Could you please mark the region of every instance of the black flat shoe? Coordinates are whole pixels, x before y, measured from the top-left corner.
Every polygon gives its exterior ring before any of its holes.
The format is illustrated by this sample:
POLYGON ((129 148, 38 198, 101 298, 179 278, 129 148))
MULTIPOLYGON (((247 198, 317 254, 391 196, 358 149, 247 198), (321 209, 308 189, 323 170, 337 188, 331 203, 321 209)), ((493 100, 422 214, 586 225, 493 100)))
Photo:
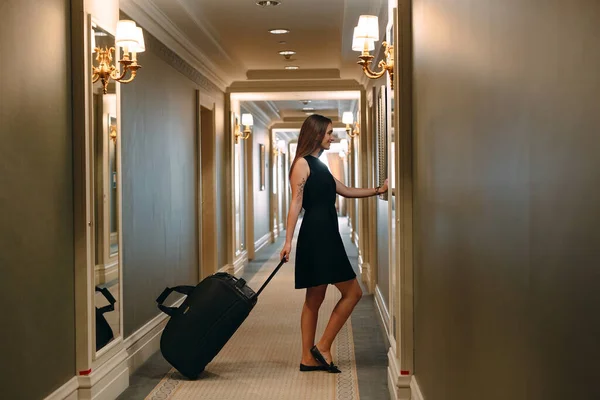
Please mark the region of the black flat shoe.
POLYGON ((329 367, 322 365, 315 366, 311 366, 305 365, 301 363, 300 366, 300 371, 304 372, 317 371, 328 371, 329 369, 329 367))
POLYGON ((326 367, 328 372, 333 373, 340 373, 343 372, 336 367, 333 362, 329 363, 328 364, 326 360, 324 357, 315 345, 315 346, 312 347, 310 351, 314 358, 326 367))

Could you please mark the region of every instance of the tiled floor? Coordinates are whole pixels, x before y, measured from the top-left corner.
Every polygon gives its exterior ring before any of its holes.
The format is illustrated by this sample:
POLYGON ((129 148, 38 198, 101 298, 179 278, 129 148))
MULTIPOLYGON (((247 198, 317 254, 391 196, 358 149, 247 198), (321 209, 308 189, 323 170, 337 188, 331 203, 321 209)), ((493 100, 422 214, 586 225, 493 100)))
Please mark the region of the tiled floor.
MULTIPOLYGON (((353 313, 351 319, 354 338, 358 380, 361 400, 380 400, 389 399, 389 392, 387 386, 387 347, 384 335, 377 320, 373 296, 365 294, 353 313)), ((130 400, 144 399, 160 381, 171 368, 158 351, 130 378, 130 387, 117 399, 130 400)), ((274 243, 264 248, 256 254, 256 258, 247 264, 242 277, 249 281, 252 277, 275 252, 280 252, 285 238, 281 237, 274 243)), ((357 272, 357 249, 350 241, 349 229, 345 218, 340 218, 340 230, 351 262, 357 272)))

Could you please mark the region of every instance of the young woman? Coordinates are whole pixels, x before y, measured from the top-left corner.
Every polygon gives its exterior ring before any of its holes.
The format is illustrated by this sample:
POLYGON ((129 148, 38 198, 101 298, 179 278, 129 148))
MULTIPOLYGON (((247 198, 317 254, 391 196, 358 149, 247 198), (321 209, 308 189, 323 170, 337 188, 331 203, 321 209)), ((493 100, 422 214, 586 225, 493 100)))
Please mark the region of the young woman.
POLYGON ((306 295, 301 317, 302 349, 300 371, 327 371, 333 373, 341 372, 333 363, 330 350, 333 341, 362 296, 362 292, 346 253, 339 231, 337 214, 335 206, 336 193, 348 198, 361 198, 377 195, 387 191, 387 179, 382 187, 372 188, 348 188, 332 176, 327 167, 318 158, 324 150, 329 149, 333 139, 332 121, 320 115, 311 115, 304 122, 300 131, 296 153, 290 172, 292 195, 287 222, 286 242, 281 252, 281 259, 289 260, 292 240, 300 211, 304 207, 305 213, 299 233, 296 251, 295 274, 295 289, 306 288, 306 295), (319 309, 323 301, 329 284, 334 284, 341 293, 341 298, 334 309, 321 339, 315 344, 315 336, 319 309))

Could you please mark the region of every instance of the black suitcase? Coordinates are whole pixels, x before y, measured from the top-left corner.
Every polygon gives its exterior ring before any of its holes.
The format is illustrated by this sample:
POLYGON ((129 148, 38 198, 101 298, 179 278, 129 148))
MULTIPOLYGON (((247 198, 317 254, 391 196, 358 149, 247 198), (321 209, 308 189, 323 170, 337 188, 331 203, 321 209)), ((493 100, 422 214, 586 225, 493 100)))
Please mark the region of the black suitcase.
POLYGON ((184 376, 190 379, 196 379, 218 353, 247 317, 255 305, 260 294, 284 263, 283 259, 256 293, 243 280, 226 273, 219 273, 210 276, 201 281, 197 286, 179 286, 165 289, 157 299, 159 309, 171 317, 168 322, 161 336, 160 347, 163 357, 184 376), (162 304, 173 291, 187 295, 180 307, 167 307, 162 304))

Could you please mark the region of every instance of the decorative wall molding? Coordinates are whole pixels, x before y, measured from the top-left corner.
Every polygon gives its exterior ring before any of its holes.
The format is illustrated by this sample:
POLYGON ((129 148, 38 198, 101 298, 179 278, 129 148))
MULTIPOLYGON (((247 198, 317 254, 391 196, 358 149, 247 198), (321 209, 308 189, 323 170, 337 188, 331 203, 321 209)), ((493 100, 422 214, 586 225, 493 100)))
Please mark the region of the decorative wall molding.
POLYGON ((105 363, 88 375, 78 376, 79 386, 79 400, 112 400, 119 396, 129 385, 129 371, 126 364, 127 354, 125 349, 123 349, 105 363))
POLYGON ((395 344, 388 349, 388 388, 392 399, 397 400, 411 400, 411 391, 410 389, 411 375, 401 375, 399 363, 395 355, 395 344))
POLYGON ((248 261, 248 257, 247 250, 244 250, 237 258, 234 263, 233 270, 233 275, 238 275, 242 273, 246 262, 248 261))
POLYGON ((425 398, 422 393, 417 380, 416 379, 414 375, 411 378, 410 384, 411 394, 411 400, 425 400, 425 398))
POLYGON ((375 301, 379 316, 385 330, 386 336, 390 338, 389 325, 390 321, 390 317, 388 309, 383 298, 383 296, 378 285, 375 288, 375 301))
POLYGON ((270 243, 271 235, 270 231, 269 233, 266 234, 257 241, 255 243, 255 252, 257 252, 266 246, 270 243))
POLYGON ((219 75, 214 71, 220 71, 210 60, 207 56, 200 51, 170 19, 150 0, 120 0, 120 8, 144 29, 146 45, 147 49, 153 49, 156 54, 175 67, 179 71, 206 90, 216 90, 223 93, 231 80, 226 77, 219 75), (168 61, 174 55, 184 63, 178 68, 179 62, 175 63, 168 61), (152 42, 158 42, 164 49, 153 47, 152 42), (178 53, 169 49, 176 49, 178 53))

